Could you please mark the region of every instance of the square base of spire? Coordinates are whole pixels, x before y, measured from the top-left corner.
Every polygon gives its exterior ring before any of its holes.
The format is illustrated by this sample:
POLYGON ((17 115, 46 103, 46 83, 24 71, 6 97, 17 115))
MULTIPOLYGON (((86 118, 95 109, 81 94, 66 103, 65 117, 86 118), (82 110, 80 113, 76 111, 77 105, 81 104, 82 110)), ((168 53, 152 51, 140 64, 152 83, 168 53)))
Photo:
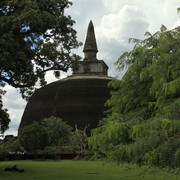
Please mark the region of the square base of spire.
POLYGON ((98 75, 102 76, 103 75, 107 76, 108 74, 108 67, 104 61, 102 60, 98 60, 96 61, 80 61, 76 68, 74 70, 73 74, 77 74, 75 75, 81 74, 94 75, 98 75))

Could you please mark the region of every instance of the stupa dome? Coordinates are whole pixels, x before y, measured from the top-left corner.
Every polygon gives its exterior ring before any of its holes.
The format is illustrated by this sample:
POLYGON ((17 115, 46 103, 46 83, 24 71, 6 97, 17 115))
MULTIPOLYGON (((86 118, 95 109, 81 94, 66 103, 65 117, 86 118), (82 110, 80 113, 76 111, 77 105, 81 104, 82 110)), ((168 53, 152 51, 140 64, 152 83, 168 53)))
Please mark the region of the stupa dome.
POLYGON ((56 81, 45 86, 36 91, 29 100, 27 104, 20 123, 19 130, 35 121, 39 122, 46 118, 53 116, 62 118, 63 120, 69 122, 67 123, 73 127, 77 124, 78 129, 84 129, 84 127, 89 125, 88 131, 93 128, 97 127, 99 120, 103 118, 105 109, 104 105, 109 96, 110 89, 108 87, 108 82, 113 79, 107 75, 108 67, 104 61, 96 59, 97 47, 92 21, 90 21, 87 34, 85 46, 83 51, 85 55, 84 60, 79 62, 78 68, 74 71, 73 75, 63 79, 56 81))

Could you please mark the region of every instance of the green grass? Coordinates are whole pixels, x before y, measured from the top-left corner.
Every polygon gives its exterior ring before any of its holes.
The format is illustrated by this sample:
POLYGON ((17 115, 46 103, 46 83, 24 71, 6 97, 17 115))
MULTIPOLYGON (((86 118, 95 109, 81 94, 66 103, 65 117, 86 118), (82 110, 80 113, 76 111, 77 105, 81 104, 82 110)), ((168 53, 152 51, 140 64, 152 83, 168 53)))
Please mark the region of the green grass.
POLYGON ((61 161, 10 161, 0 162, 0 179, 3 180, 43 180, 50 180, 54 179, 67 180, 137 180, 176 180, 180 179, 180 176, 173 174, 169 172, 153 168, 149 168, 145 166, 143 167, 138 167, 134 165, 117 165, 110 163, 99 161, 87 161, 63 160, 61 161), (17 165, 17 167, 25 169, 25 173, 14 172, 10 172, 4 171, 4 167, 11 167, 15 165, 17 165))

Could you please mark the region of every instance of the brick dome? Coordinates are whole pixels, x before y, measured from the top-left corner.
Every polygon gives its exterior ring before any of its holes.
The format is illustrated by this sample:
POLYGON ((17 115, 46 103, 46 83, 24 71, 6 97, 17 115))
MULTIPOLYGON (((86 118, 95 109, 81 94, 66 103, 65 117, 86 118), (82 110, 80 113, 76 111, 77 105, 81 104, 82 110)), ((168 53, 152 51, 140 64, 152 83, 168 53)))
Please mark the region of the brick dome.
POLYGON ((108 82, 112 79, 108 77, 90 76, 72 76, 52 83, 45 86, 36 91, 30 99, 25 109, 19 128, 20 129, 27 125, 31 124, 34 120, 39 122, 46 118, 52 116, 59 117, 66 121, 73 127, 77 124, 78 128, 82 130, 85 126, 89 125, 89 130, 93 128, 97 127, 99 120, 104 117, 104 104, 109 96, 108 82))
POLYGON ((104 61, 96 59, 97 49, 97 45, 94 31, 94 27, 92 21, 90 21, 88 28, 84 49, 84 60, 79 62, 76 69, 73 75, 61 80, 52 83, 45 86, 41 88, 33 94, 26 106, 25 110, 20 123, 19 130, 25 126, 31 124, 34 120, 39 122, 44 119, 52 116, 59 117, 66 121, 74 128, 77 123, 78 129, 83 129, 89 124, 89 133, 91 129, 97 127, 99 120, 104 117, 104 105, 106 101, 110 95, 108 86, 108 82, 113 78, 108 77, 108 67, 104 61))

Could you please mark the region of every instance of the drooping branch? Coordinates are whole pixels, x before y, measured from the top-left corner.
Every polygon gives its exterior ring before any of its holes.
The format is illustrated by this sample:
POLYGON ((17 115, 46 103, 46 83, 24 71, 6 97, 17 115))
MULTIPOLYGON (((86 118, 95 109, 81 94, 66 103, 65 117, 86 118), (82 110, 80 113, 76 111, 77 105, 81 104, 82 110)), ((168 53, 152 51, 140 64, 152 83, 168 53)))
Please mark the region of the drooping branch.
POLYGON ((33 83, 22 84, 18 84, 13 81, 13 79, 9 78, 11 79, 8 79, 4 77, 0 77, 0 81, 1 80, 16 88, 21 88, 30 87, 34 85, 33 83))

